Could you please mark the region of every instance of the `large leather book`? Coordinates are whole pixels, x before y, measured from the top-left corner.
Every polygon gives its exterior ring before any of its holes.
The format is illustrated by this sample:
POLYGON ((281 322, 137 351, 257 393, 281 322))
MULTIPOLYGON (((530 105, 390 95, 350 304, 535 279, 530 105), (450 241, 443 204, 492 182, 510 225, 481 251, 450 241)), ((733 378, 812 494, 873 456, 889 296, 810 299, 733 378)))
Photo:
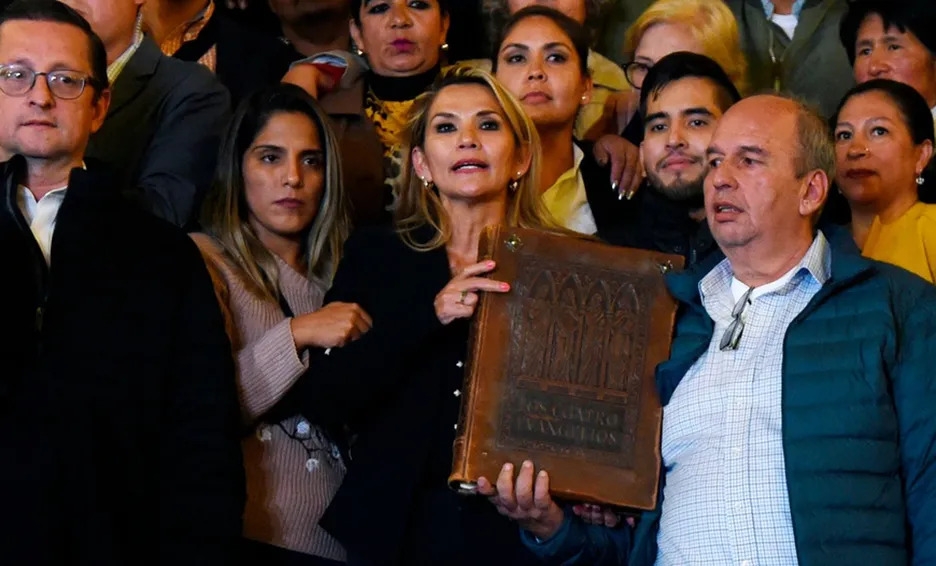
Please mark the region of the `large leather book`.
POLYGON ((481 475, 494 483, 505 461, 518 467, 527 458, 549 473, 552 496, 628 509, 651 509, 656 505, 660 467, 661 409, 654 382, 654 366, 668 358, 677 305, 664 286, 664 273, 684 266, 681 256, 610 246, 595 241, 525 229, 490 226, 481 237, 479 260, 491 258, 497 265, 490 278, 511 283, 511 292, 483 294, 472 327, 461 413, 456 436, 450 485, 461 492, 473 493, 481 475))

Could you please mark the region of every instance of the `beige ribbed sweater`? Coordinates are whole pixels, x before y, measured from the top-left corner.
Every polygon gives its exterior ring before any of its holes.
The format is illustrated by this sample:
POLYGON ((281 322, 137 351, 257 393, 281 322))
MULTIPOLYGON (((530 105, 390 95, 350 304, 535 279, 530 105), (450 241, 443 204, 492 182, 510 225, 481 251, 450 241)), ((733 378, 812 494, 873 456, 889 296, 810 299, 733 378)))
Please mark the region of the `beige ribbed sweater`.
MULTIPOLYGON (((345 470, 337 452, 315 426, 311 427, 299 416, 289 418, 279 423, 294 434, 308 430, 306 444, 316 450, 310 457, 299 441, 289 438, 279 426, 256 422, 258 418, 284 396, 308 366, 308 353, 297 354, 289 323, 278 304, 261 298, 251 292, 218 243, 206 234, 192 234, 193 238, 204 256, 229 320, 228 328, 236 355, 238 386, 243 416, 249 424, 259 426, 242 443, 247 481, 247 498, 244 526, 244 537, 308 554, 313 554, 334 560, 345 561, 345 553, 341 545, 319 526, 318 522, 342 480, 345 470)), ((281 291, 296 316, 320 308, 325 291, 277 258, 281 291)))

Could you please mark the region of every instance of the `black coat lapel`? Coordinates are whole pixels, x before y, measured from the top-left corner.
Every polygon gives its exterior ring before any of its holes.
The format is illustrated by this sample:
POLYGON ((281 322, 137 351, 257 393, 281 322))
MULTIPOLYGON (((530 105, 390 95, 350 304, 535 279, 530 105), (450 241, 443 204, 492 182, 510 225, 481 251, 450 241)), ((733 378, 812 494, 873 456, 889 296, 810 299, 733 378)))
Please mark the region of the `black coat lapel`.
POLYGON ((112 86, 112 96, 108 118, 113 116, 134 99, 143 91, 149 80, 155 74, 162 53, 153 41, 148 38, 144 38, 136 53, 132 56, 112 86))

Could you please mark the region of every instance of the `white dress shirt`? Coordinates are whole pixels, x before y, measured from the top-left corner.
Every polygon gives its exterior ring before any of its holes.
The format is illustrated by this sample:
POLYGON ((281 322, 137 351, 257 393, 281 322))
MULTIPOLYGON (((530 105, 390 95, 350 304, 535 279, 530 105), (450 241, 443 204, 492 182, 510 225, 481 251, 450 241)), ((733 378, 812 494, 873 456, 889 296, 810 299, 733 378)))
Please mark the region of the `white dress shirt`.
POLYGON ((51 254, 51 243, 59 209, 64 199, 67 186, 55 189, 50 191, 37 201, 32 191, 23 185, 19 185, 17 193, 17 203, 31 230, 45 258, 47 264, 50 264, 51 254))

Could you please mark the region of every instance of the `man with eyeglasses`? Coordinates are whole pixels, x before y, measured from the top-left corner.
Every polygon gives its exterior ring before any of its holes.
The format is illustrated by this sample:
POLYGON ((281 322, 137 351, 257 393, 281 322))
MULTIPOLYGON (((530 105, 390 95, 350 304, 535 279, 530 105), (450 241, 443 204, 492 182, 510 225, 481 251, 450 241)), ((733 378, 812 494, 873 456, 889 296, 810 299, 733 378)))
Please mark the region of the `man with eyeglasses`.
MULTIPOLYGON (((659 565, 927 564, 936 561, 936 387, 932 365, 936 342, 936 287, 907 271, 862 257, 847 232, 815 226, 827 196, 835 162, 831 138, 823 118, 797 101, 769 94, 742 100, 721 116, 706 153, 710 168, 704 184, 706 217, 722 253, 683 273, 668 276, 669 289, 682 302, 670 359, 657 368, 656 382, 664 409, 661 451, 664 465, 659 506, 638 518, 635 527, 615 526, 615 517, 590 511, 587 517, 607 524, 579 529, 562 540, 540 537, 553 563, 659 565)), ((517 480, 510 513, 534 532, 547 523, 548 475, 534 478, 532 468, 523 468, 517 480)))
POLYGON ((0 530, 0 564, 92 564, 100 566, 231 564, 240 532, 244 492, 238 404, 231 351, 209 275, 196 248, 182 231, 123 200, 120 187, 94 159, 84 157, 90 135, 102 125, 110 103, 104 46, 85 20, 66 5, 52 0, 22 0, 0 13, 0 152, 12 158, 0 165, 0 263, 3 267, 0 315, 4 338, 0 342, 0 446, 4 455, 0 471, 0 495, 5 519, 0 530))

